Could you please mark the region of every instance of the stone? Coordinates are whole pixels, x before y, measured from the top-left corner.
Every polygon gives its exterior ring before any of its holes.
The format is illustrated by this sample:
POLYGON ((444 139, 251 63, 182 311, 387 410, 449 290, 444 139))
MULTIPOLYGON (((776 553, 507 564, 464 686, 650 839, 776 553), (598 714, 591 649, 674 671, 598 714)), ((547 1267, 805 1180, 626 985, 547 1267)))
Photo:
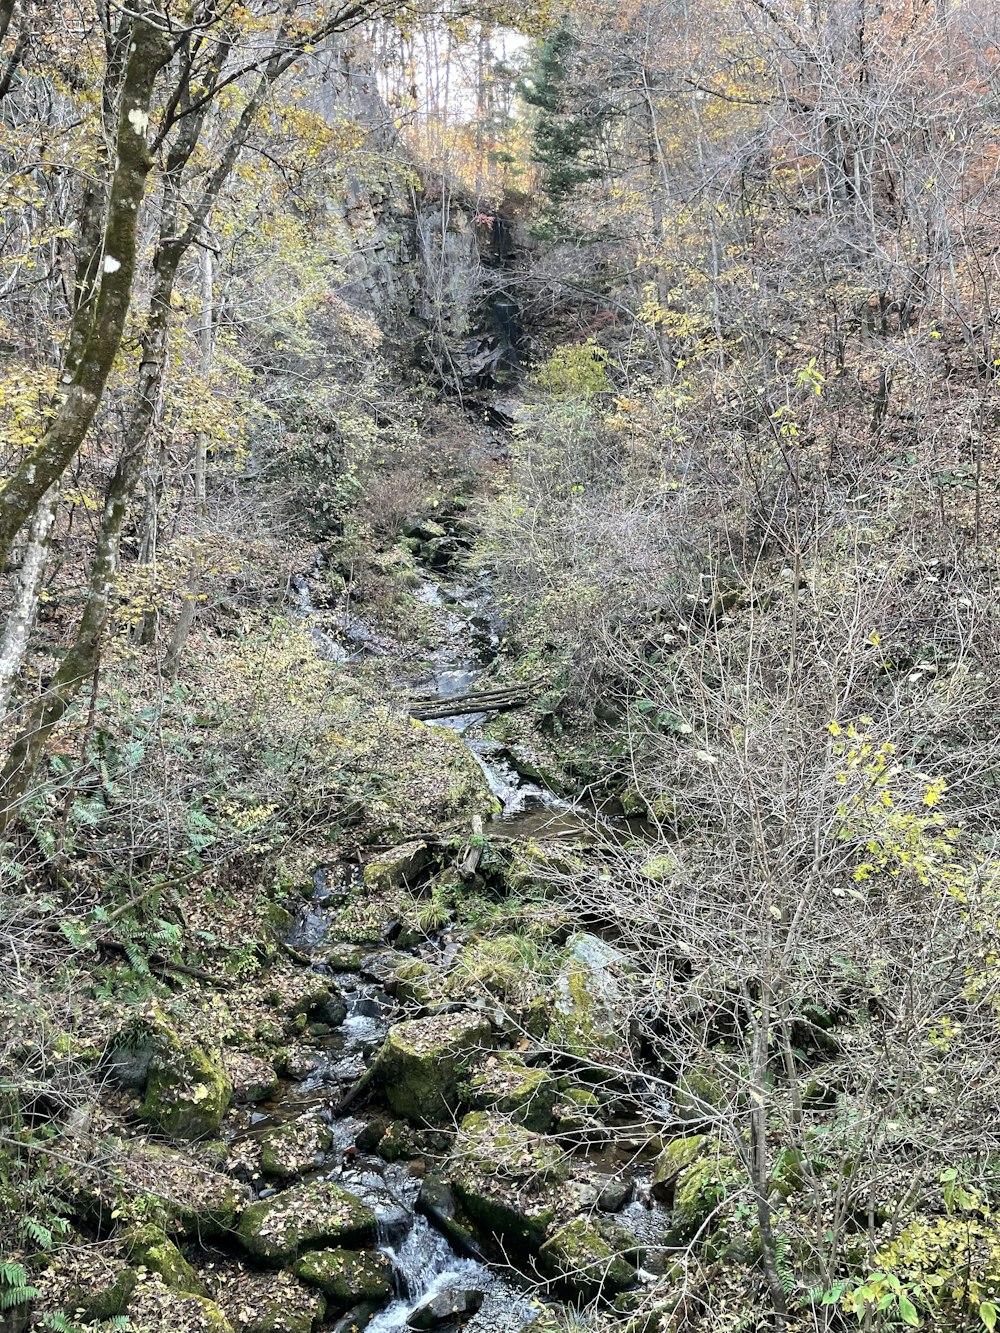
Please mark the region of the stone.
POLYGON ((492 1027, 478 1015, 461 1012, 414 1020, 395 1025, 390 1031, 375 1064, 376 1075, 383 1086, 390 1106, 396 1114, 415 1121, 435 1121, 451 1114, 459 1104, 459 1084, 471 1065, 477 1062, 484 1048, 492 1045, 492 1027))
POLYGON ((575 1294, 587 1300, 599 1295, 611 1295, 632 1285, 636 1279, 636 1270, 586 1218, 577 1218, 556 1232, 540 1247, 539 1258, 544 1269, 575 1294))
POLYGON ((364 869, 364 883, 368 889, 384 893, 392 889, 412 887, 432 861, 432 854, 425 841, 413 841, 397 847, 368 862, 364 869))
POLYGON ((118 1037, 112 1046, 109 1059, 111 1077, 123 1085, 146 1090, 139 1116, 169 1137, 195 1139, 216 1134, 232 1095, 232 1084, 226 1072, 220 1052, 184 1038, 156 999, 152 1000, 118 1037))
POLYGON ((699 1157, 681 1172, 674 1187, 673 1208, 670 1242, 676 1244, 682 1243, 698 1233, 718 1211, 720 1205, 734 1187, 735 1158, 713 1154, 699 1157))
POLYGON ((332 1182, 315 1181, 294 1186, 273 1197, 254 1203, 244 1211, 238 1229, 238 1237, 248 1254, 266 1263, 285 1266, 307 1250, 345 1243, 362 1242, 374 1236, 378 1226, 374 1213, 352 1194, 332 1182))
POLYGON ((722 1085, 713 1068, 707 1064, 691 1066, 678 1077, 674 1093, 674 1112, 677 1119, 691 1123, 709 1122, 715 1118, 714 1113, 723 1101, 722 1085))
POLYGON ((86 1286, 69 1287, 65 1292, 62 1299, 65 1311, 78 1322, 106 1321, 123 1315, 140 1280, 140 1275, 132 1268, 123 1266, 101 1270, 96 1268, 86 1286))
POLYGON ((531 1130, 543 1132, 551 1128, 557 1089, 556 1081, 546 1069, 528 1066, 511 1053, 501 1053, 487 1059, 482 1067, 469 1079, 465 1100, 472 1109, 491 1109, 505 1114, 518 1123, 531 1130))
POLYGON ((325 964, 331 971, 354 973, 360 972, 367 956, 369 950, 362 946, 344 943, 334 945, 328 949, 323 960, 325 964))
POLYGON ((708 1152, 713 1141, 706 1135, 698 1134, 676 1138, 666 1145, 654 1163, 651 1185, 651 1194, 658 1200, 669 1202, 673 1195, 675 1184, 681 1173, 697 1159, 708 1152))
POLYGON ((251 1195, 247 1186, 173 1148, 153 1143, 130 1143, 107 1167, 85 1169, 75 1177, 77 1209, 86 1219, 102 1227, 117 1219, 120 1223, 156 1221, 173 1234, 195 1234, 212 1239, 232 1232, 251 1195))
POLYGON ((422 1331, 434 1329, 444 1324, 451 1324, 475 1313, 481 1308, 484 1298, 484 1292, 476 1289, 448 1288, 428 1298, 411 1313, 406 1321, 409 1328, 422 1331))
POLYGON ((232 1085, 232 1103, 239 1105, 254 1104, 268 1099, 274 1095, 280 1085, 280 1080, 271 1062, 265 1058, 240 1051, 227 1051, 224 1055, 224 1067, 232 1085))
POLYGON ((326 1314, 326 1300, 321 1292, 296 1284, 293 1288, 265 1304, 264 1308, 252 1319, 243 1326, 242 1333, 310 1333, 323 1322, 326 1314))
POLYGON ((206 1297, 210 1294, 201 1279, 173 1241, 157 1225, 151 1224, 134 1229, 124 1237, 125 1249, 133 1263, 160 1277, 167 1286, 176 1290, 206 1297))
POLYGON ((260 1139, 261 1169, 265 1176, 281 1180, 293 1179, 311 1168, 319 1165, 332 1142, 330 1129, 314 1115, 306 1115, 268 1130, 260 1139))
POLYGON ((617 1213, 629 1203, 634 1193, 634 1181, 628 1178, 612 1177, 602 1188, 597 1200, 597 1206, 603 1213, 617 1213))
POLYGON ((478 1223, 501 1236, 535 1247, 541 1244, 556 1215, 559 1185, 568 1177, 567 1155, 557 1146, 506 1117, 490 1112, 471 1112, 461 1122, 447 1170, 448 1177, 467 1212, 478 1223))
POLYGON ((126 1309, 131 1328, 147 1333, 176 1333, 180 1330, 195 1329, 200 1333, 234 1333, 233 1327, 220 1307, 214 1302, 202 1296, 173 1290, 157 1276, 151 1275, 139 1283, 126 1309))
POLYGON ((439 995, 442 980, 440 970, 418 959, 409 959, 398 967, 394 975, 393 982, 396 998, 403 1004, 430 1005, 439 995))
POLYGON ((375 1252, 358 1252, 338 1248, 310 1251, 295 1264, 295 1274, 302 1281, 321 1290, 332 1305, 344 1310, 360 1302, 380 1302, 389 1298, 393 1290, 393 1271, 391 1262, 386 1255, 375 1252))
POLYGON ((579 1058, 599 1061, 608 1057, 620 1056, 628 1050, 630 1008, 627 994, 620 979, 628 970, 628 961, 623 953, 591 934, 579 932, 568 941, 565 959, 556 981, 549 1034, 552 1044, 579 1058))

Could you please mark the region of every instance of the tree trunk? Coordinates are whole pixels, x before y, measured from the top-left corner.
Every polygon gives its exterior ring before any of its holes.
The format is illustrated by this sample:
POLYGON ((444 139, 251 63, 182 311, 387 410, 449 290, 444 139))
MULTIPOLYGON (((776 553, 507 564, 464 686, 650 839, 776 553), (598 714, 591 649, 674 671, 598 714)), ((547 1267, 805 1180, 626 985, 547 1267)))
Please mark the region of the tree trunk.
POLYGON ((41 499, 76 455, 94 418, 121 342, 130 302, 135 269, 139 212, 152 160, 147 143, 146 129, 156 76, 171 54, 163 27, 151 20, 154 11, 145 11, 151 18, 139 17, 133 24, 117 125, 116 156, 103 235, 103 262, 94 300, 81 302, 74 325, 88 330, 76 365, 64 366, 62 396, 39 443, 23 461, 0 493, 0 568, 6 563, 16 536, 32 518, 41 499))
POLYGON ((0 717, 6 715, 14 685, 22 664, 29 636, 35 620, 43 576, 47 562, 51 532, 58 502, 59 486, 54 484, 41 500, 34 516, 20 569, 14 604, 8 616, 0 649, 0 717))

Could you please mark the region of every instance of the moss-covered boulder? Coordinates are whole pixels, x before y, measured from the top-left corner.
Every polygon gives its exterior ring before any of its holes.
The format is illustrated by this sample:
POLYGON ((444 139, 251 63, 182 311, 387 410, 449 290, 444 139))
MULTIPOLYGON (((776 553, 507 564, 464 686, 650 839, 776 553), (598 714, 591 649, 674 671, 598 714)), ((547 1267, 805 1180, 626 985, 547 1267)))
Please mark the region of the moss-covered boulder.
POLYGON ((155 1143, 132 1142, 127 1144, 108 1142, 103 1148, 109 1160, 104 1165, 85 1168, 74 1175, 77 1212, 90 1223, 104 1227, 117 1220, 121 1224, 155 1221, 172 1235, 188 1234, 211 1239, 232 1232, 251 1195, 246 1185, 179 1150, 155 1143))
POLYGON ((469 1215, 477 1223, 500 1236, 534 1247, 541 1244, 556 1215, 559 1199, 559 1186, 568 1176, 567 1156, 559 1147, 504 1116, 491 1112, 473 1112, 462 1119, 447 1169, 447 1177, 469 1215))
POLYGON ((242 1333, 311 1333, 323 1323, 326 1315, 326 1300, 321 1292, 297 1284, 295 1289, 265 1305, 264 1309, 243 1326, 242 1333))
POLYGON ((698 1158, 681 1172, 675 1184, 669 1241, 674 1244, 684 1243, 702 1231, 712 1219, 720 1217, 720 1208, 739 1186, 735 1158, 713 1153, 698 1158))
POLYGON ((266 1263, 285 1267, 304 1251, 332 1245, 359 1243, 373 1237, 377 1227, 375 1214, 353 1195, 331 1181, 301 1183, 273 1197, 253 1203, 243 1214, 238 1229, 238 1237, 248 1254, 266 1263))
POLYGON ((411 959, 396 968, 393 979, 393 985, 396 997, 402 1004, 430 1005, 443 992, 443 980, 441 970, 419 959, 411 959))
POLYGON ((129 1326, 144 1333, 179 1333, 183 1330, 196 1330, 200 1333, 234 1333, 233 1325, 229 1322, 220 1306, 211 1300, 198 1295, 174 1290, 157 1275, 148 1275, 137 1286, 127 1308, 129 1326))
POLYGON ((693 1124, 712 1120, 724 1099, 723 1083, 713 1065, 707 1062, 689 1067, 678 1077, 674 1093, 674 1112, 677 1119, 693 1124))
POLYGON ((482 1067, 469 1080, 464 1099, 471 1108, 499 1111, 530 1130, 545 1132, 551 1127, 557 1090, 556 1081, 546 1069, 528 1066, 513 1054, 504 1052, 488 1058, 482 1067))
POLYGON ((569 940, 555 986, 549 1038, 553 1044, 579 1058, 597 1060, 621 1055, 628 1050, 630 1043, 630 1007, 626 979, 630 968, 624 954, 593 935, 580 931, 569 940))
POLYGON ((271 1061, 261 1056, 240 1051, 230 1050, 224 1053, 224 1067, 232 1085, 232 1102, 239 1105, 254 1104, 268 1099, 277 1091, 280 1081, 271 1061))
POLYGON ((364 883, 371 890, 382 893, 393 889, 411 887, 431 864, 433 856, 425 841, 412 841, 392 849, 369 861, 364 868, 364 883))
POLYGON ((668 1201, 673 1197, 674 1188, 678 1178, 684 1170, 700 1157, 707 1155, 712 1142, 707 1135, 695 1134, 676 1138, 666 1145, 654 1163, 651 1185, 651 1193, 657 1199, 668 1201))
MULTIPOLYGON (((78 1323, 109 1320, 123 1315, 141 1278, 134 1268, 118 1264, 100 1264, 91 1268, 82 1280, 67 1284, 60 1295, 60 1303, 66 1315, 78 1323)), ((41 1285, 44 1293, 47 1285, 44 1281, 41 1285)))
POLYGON ((139 1115, 162 1133, 175 1137, 193 1139, 211 1136, 217 1132, 232 1096, 232 1086, 219 1049, 190 1037, 168 1015, 159 1001, 153 999, 119 1034, 109 1049, 109 1073, 119 1084, 145 1091, 139 1115))
POLYGON ((321 1162, 331 1143, 330 1129, 314 1115, 307 1115, 277 1126, 265 1132, 260 1141, 260 1161, 263 1174, 272 1178, 282 1180, 293 1179, 321 1162))
POLYGON ((391 1261, 383 1254, 375 1252, 358 1252, 337 1248, 312 1251, 305 1255, 296 1263, 294 1271, 301 1281, 322 1291, 331 1304, 345 1309, 363 1302, 380 1302, 389 1298, 393 1290, 393 1271, 391 1261))
POLYGON ((160 1228, 153 1224, 138 1227, 124 1237, 124 1244, 132 1263, 159 1277, 171 1289, 208 1297, 209 1293, 203 1282, 177 1246, 160 1228))
POLYGON ((425 1018, 399 1024, 392 1028, 380 1052, 375 1069, 394 1113, 416 1121, 434 1121, 450 1114, 459 1104, 459 1084, 477 1062, 485 1049, 492 1045, 492 1029, 480 1016, 469 1013, 456 1013, 425 1018))
POLYGON ((562 1092, 555 1107, 555 1132, 561 1135, 572 1135, 577 1143, 600 1141, 608 1136, 602 1119, 600 1101, 592 1091, 579 1087, 569 1087, 562 1092))
POLYGON ((600 1294, 610 1296, 633 1284, 636 1279, 636 1270, 599 1231, 597 1227, 585 1218, 577 1218, 554 1233, 540 1248, 539 1257, 543 1269, 576 1295, 588 1300, 600 1294))
POLYGON ((504 878, 509 888, 516 891, 534 888, 544 888, 556 880, 579 874, 587 868, 582 853, 562 844, 543 843, 531 838, 514 844, 504 878))

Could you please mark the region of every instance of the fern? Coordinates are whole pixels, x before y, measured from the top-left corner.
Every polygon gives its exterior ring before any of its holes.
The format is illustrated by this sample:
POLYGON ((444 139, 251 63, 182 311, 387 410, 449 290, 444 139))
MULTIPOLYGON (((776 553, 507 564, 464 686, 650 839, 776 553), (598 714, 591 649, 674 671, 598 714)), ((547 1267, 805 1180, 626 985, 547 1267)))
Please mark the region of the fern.
POLYGON ((776 1239, 775 1256, 775 1265, 781 1289, 786 1299, 791 1297, 796 1290, 798 1285, 793 1266, 793 1258, 791 1245, 787 1237, 780 1234, 776 1239))
POLYGON ((38 1298, 39 1290, 31 1285, 27 1270, 19 1263, 7 1261, 0 1263, 0 1311, 10 1310, 38 1298))

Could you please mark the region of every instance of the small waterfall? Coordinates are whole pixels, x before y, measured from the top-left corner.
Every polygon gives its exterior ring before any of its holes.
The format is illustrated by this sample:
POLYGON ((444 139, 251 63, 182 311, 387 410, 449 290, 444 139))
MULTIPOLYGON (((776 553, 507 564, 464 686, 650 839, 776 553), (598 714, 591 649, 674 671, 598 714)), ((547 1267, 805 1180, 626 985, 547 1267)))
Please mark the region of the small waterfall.
POLYGON ((423 1215, 417 1215, 402 1240, 396 1244, 384 1243, 378 1247, 392 1262, 397 1278, 399 1294, 396 1300, 375 1316, 367 1326, 367 1333, 395 1333, 404 1328, 413 1312, 435 1295, 450 1290, 487 1292, 494 1282, 493 1276, 487 1269, 471 1260, 458 1257, 443 1237, 433 1229, 423 1215))

